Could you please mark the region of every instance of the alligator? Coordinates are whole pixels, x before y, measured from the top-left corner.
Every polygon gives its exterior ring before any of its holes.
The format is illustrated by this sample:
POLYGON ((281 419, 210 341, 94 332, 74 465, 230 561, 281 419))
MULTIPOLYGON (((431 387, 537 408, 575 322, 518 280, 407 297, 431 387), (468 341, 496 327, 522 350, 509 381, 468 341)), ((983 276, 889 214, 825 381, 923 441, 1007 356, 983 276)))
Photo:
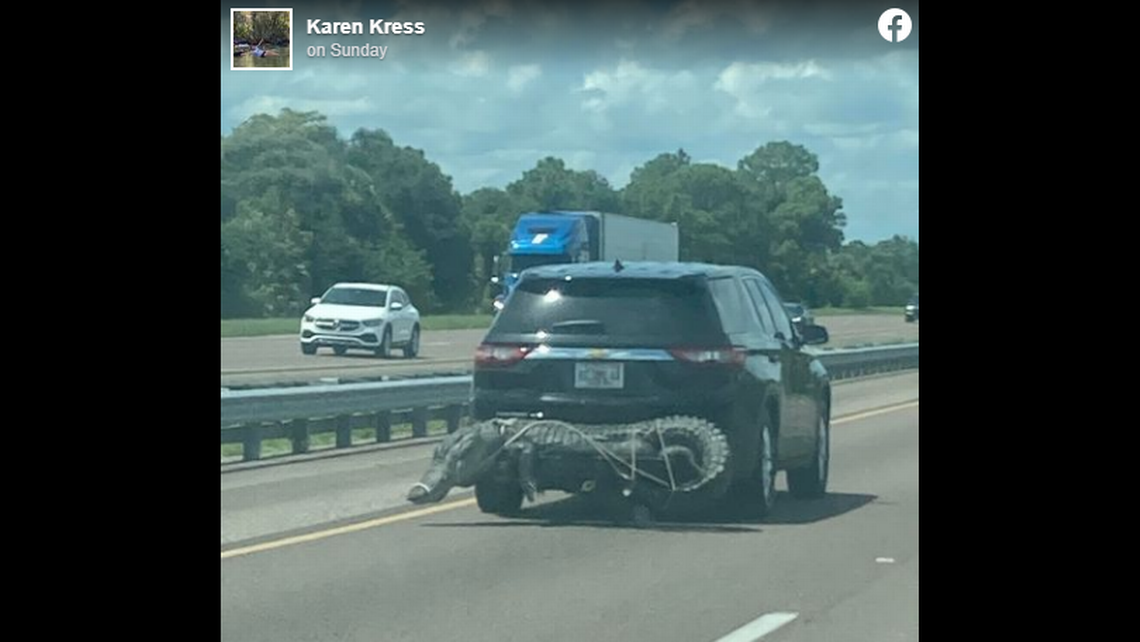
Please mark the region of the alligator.
POLYGON ((546 419, 496 419, 470 424, 446 436, 437 446, 427 472, 408 492, 407 501, 418 504, 440 502, 453 487, 475 487, 479 507, 489 513, 510 514, 520 509, 523 497, 533 502, 537 493, 548 490, 582 493, 613 491, 655 511, 665 509, 679 496, 720 496, 728 487, 728 441, 713 423, 692 417, 675 416, 629 424, 585 425, 546 419))

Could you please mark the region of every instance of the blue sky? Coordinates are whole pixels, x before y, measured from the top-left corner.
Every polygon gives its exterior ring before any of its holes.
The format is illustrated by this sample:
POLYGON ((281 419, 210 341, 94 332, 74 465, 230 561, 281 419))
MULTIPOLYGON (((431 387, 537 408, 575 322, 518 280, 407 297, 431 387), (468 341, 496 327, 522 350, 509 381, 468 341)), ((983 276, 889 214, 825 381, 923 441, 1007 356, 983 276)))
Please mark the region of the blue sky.
POLYGON ((730 166, 759 146, 778 139, 801 144, 820 157, 820 175, 833 194, 841 196, 848 219, 845 237, 873 242, 898 234, 918 239, 918 3, 780 3, 747 1, 584 4, 495 0, 451 5, 422 0, 415 2, 335 2, 293 5, 293 71, 229 71, 229 8, 287 7, 281 3, 222 5, 222 134, 226 134, 254 113, 275 113, 283 107, 322 112, 344 137, 359 128, 384 129, 398 144, 419 148, 449 176, 462 194, 484 186, 504 187, 545 156, 558 156, 574 169, 595 169, 618 188, 627 184, 631 170, 661 153, 683 148, 694 160, 730 166), (363 21, 366 32, 371 19, 424 22, 424 35, 306 36, 307 19, 363 21), (386 58, 308 58, 306 47, 333 43, 386 45, 386 58), (907 10, 915 26, 903 43, 885 42, 876 27, 880 13, 893 6, 907 10))

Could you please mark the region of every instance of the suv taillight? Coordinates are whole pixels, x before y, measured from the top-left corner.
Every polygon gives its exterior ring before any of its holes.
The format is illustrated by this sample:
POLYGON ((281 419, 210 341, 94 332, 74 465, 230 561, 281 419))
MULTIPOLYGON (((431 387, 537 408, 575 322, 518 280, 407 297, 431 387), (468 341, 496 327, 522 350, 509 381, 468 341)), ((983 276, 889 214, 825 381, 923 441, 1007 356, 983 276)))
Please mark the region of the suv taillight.
POLYGON ((482 344, 476 349, 475 358, 475 367, 479 368, 488 367, 501 367, 513 365, 524 358, 532 348, 528 345, 510 344, 482 344))
POLYGON ((669 351, 675 358, 689 363, 707 365, 718 365, 741 366, 745 363, 747 352, 742 348, 734 346, 730 347, 708 348, 674 348, 669 351))

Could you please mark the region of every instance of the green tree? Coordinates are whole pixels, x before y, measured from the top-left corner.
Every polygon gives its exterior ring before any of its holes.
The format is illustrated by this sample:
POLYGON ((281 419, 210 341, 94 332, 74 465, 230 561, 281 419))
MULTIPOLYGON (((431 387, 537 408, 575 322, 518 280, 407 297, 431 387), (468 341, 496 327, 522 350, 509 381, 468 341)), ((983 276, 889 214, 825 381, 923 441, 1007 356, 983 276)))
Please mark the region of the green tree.
POLYGON ((504 251, 509 241, 512 228, 522 210, 517 204, 515 199, 504 190, 495 188, 481 188, 463 197, 462 212, 463 221, 469 233, 476 258, 476 278, 479 284, 485 283, 492 275, 494 258, 504 251))
MULTIPOLYGON (((398 220, 385 207, 368 173, 347 163, 345 144, 319 113, 283 110, 278 116, 260 115, 251 118, 222 140, 222 166, 221 191, 223 314, 278 314, 288 309, 282 297, 295 296, 297 307, 337 281, 356 280, 396 281, 391 275, 406 275, 412 281, 432 272, 429 263, 410 246, 398 220), (256 247, 258 234, 270 240, 267 248, 256 247), (293 279, 291 287, 285 288, 286 280, 293 279)), ((434 292, 422 289, 416 304, 432 305, 434 292)), ((419 286, 409 285, 410 294, 419 286)))
POLYGON ((681 239, 681 258, 685 260, 741 264, 759 267, 766 263, 770 247, 762 240, 768 237, 768 222, 764 212, 769 203, 755 182, 729 169, 714 164, 693 164, 684 149, 674 153, 662 154, 632 172, 630 183, 623 189, 621 196, 626 215, 678 223, 681 239))
POLYGON ((818 158, 805 148, 786 141, 770 142, 758 148, 738 162, 738 169, 754 178, 759 182, 778 188, 786 184, 793 179, 815 175, 819 168, 818 158))
POLYGON ((311 234, 301 231, 297 214, 293 209, 287 209, 273 216, 267 215, 255 207, 242 204, 236 217, 222 225, 223 315, 227 308, 226 292, 235 298, 232 304, 238 313, 251 309, 270 316, 297 315, 301 310, 309 275, 304 257, 307 245, 311 242, 311 234), (240 279, 238 283, 224 283, 227 273, 240 279))
POLYGON ((347 160, 352 165, 361 169, 371 177, 378 198, 399 223, 414 247, 422 251, 433 268, 433 289, 441 305, 451 310, 469 305, 474 283, 470 271, 473 255, 467 230, 460 223, 461 199, 453 188, 450 177, 443 174, 438 165, 427 160, 422 150, 397 146, 385 131, 361 129, 354 133, 348 144, 347 160))
POLYGON ((826 297, 834 297, 842 290, 829 266, 829 255, 842 247, 846 216, 842 210, 842 200, 830 194, 823 182, 817 175, 819 164, 817 157, 804 147, 785 141, 778 141, 763 145, 738 162, 738 173, 752 183, 761 202, 766 222, 764 237, 753 237, 753 241, 767 246, 770 260, 761 267, 787 298, 802 300, 813 306, 826 303, 826 297))
POLYGON ((250 28, 251 40, 256 42, 262 39, 272 42, 288 38, 289 33, 288 12, 262 11, 250 12, 250 28))
POLYGON ((620 194, 623 211, 628 215, 657 220, 662 220, 669 199, 672 192, 670 179, 679 171, 691 164, 691 158, 682 148, 675 153, 663 153, 633 171, 629 182, 620 194))
POLYGON ((841 251, 835 254, 831 263, 832 272, 841 285, 843 291, 842 304, 851 307, 859 307, 867 305, 903 305, 909 296, 918 291, 918 243, 905 237, 896 236, 872 245, 859 241, 854 241, 844 246, 841 251))
POLYGON ((553 157, 546 157, 536 163, 534 168, 525 172, 521 178, 507 186, 507 193, 514 198, 520 207, 529 211, 556 210, 582 210, 616 212, 620 205, 619 197, 607 180, 593 170, 578 171, 567 168, 563 160, 553 157))

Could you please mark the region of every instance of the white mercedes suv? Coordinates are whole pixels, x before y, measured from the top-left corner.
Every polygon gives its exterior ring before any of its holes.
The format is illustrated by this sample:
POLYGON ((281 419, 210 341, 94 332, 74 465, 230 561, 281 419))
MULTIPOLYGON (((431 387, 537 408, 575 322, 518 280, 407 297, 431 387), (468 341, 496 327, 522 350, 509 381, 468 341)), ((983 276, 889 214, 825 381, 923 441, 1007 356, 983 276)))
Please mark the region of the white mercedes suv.
POLYGON ((304 313, 300 330, 300 346, 303 354, 314 355, 321 346, 332 348, 337 355, 343 355, 350 349, 367 350, 387 359, 393 347, 400 347, 405 358, 413 358, 418 354, 420 343, 420 316, 404 289, 391 285, 358 283, 338 283, 329 288, 321 297, 312 299, 312 307, 304 313))

